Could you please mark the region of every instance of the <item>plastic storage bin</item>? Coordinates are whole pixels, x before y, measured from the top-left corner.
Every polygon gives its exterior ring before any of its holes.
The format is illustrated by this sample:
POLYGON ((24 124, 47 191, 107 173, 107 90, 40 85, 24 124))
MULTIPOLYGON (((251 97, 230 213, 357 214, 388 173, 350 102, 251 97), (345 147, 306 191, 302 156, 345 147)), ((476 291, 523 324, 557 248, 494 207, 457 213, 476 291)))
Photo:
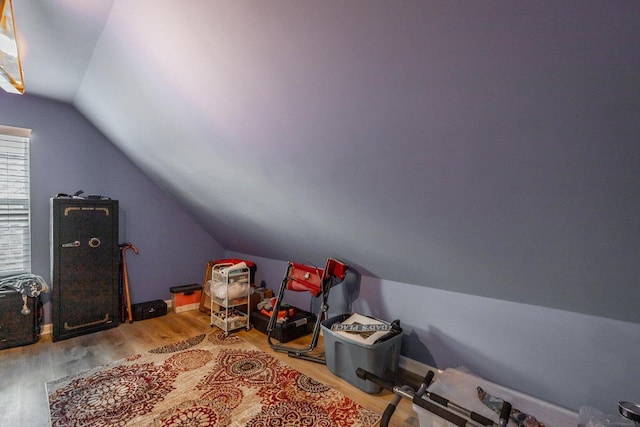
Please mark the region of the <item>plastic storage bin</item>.
POLYGON ((172 310, 176 313, 197 309, 200 307, 202 285, 197 284, 191 284, 189 285, 170 287, 170 292, 172 295, 172 310))
POLYGON ((370 345, 354 342, 331 330, 331 326, 335 323, 342 322, 351 316, 351 314, 342 314, 328 319, 321 322, 324 340, 326 364, 331 372, 367 393, 374 394, 381 391, 381 387, 375 383, 358 378, 356 370, 361 368, 383 378, 384 371, 389 370, 396 373, 398 368, 402 337, 401 333, 381 342, 370 345))

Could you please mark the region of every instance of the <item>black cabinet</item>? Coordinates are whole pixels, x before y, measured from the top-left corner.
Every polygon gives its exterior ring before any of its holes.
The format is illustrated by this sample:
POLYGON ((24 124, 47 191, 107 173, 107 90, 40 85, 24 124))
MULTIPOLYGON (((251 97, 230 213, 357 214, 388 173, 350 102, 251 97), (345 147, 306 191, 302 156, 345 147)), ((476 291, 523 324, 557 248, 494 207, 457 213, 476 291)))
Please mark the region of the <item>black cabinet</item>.
POLYGON ((60 340, 117 326, 119 322, 119 254, 118 231, 118 200, 99 200, 56 198, 51 200, 51 215, 52 305, 53 341, 60 340))
POLYGON ((43 315, 42 305, 39 296, 34 298, 25 296, 18 292, 13 290, 0 291, 0 349, 2 349, 30 344, 37 342, 40 338, 43 315))

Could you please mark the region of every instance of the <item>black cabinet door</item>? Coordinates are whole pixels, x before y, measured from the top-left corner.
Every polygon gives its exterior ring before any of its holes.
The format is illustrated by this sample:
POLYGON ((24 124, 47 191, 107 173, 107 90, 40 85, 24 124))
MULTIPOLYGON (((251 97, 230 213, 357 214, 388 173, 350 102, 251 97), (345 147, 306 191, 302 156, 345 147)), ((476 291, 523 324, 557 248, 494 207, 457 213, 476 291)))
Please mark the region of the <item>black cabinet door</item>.
POLYGON ((52 308, 53 336, 54 341, 117 326, 119 319, 118 273, 119 254, 118 231, 118 200, 51 199, 52 285, 53 289, 52 308))

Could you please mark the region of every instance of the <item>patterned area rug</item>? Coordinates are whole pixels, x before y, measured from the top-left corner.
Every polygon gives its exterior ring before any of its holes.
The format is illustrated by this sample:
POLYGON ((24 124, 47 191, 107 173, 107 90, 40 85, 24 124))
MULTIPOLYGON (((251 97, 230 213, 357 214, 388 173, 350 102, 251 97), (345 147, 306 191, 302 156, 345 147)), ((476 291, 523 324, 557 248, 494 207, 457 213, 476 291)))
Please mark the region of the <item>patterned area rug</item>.
POLYGON ((238 337, 232 335, 224 338, 221 331, 199 336, 51 382, 46 384, 52 426, 318 426, 373 426, 379 421, 379 415, 359 405, 345 396, 290 367, 238 337))

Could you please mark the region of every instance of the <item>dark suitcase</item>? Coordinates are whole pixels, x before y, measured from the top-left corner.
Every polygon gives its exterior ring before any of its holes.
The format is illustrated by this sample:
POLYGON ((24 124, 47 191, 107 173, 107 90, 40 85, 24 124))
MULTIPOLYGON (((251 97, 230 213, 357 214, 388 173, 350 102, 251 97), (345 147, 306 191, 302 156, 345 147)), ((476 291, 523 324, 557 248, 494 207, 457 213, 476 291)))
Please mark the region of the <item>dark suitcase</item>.
POLYGON ((43 311, 40 297, 26 297, 26 302, 23 298, 22 294, 13 290, 4 290, 0 292, 0 349, 26 345, 35 343, 40 339, 41 329, 43 322, 43 311))
POLYGON ((135 304, 131 305, 132 313, 132 317, 134 321, 138 321, 162 316, 167 314, 167 305, 165 301, 161 300, 152 301, 135 304))
MULTIPOLYGON (((316 315, 312 313, 294 307, 294 314, 283 322, 277 322, 275 327, 272 332, 271 337, 283 343, 287 342, 308 334, 312 332, 316 321, 316 315)), ((268 325, 271 318, 259 311, 252 311, 250 318, 255 328, 256 329, 266 334, 268 325)))

